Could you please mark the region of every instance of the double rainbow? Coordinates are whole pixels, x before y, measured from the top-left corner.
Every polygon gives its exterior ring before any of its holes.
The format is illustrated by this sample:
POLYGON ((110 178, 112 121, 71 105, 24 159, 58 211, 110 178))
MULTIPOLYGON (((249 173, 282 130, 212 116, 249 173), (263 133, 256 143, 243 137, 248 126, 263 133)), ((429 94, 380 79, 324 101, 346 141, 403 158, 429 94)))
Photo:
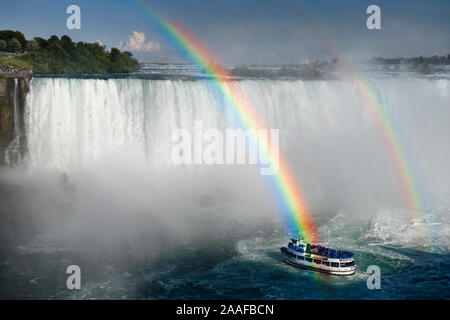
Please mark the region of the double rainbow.
MULTIPOLYGON (((307 13, 313 28, 329 48, 330 52, 339 57, 355 79, 355 87, 364 105, 372 115, 390 155, 403 191, 412 218, 426 223, 424 207, 414 175, 405 153, 404 148, 380 96, 369 81, 356 65, 350 62, 339 48, 338 44, 332 40, 323 23, 319 23, 320 19, 314 15, 310 9, 304 6, 302 11, 307 13)), ((212 53, 193 35, 185 28, 177 23, 167 21, 159 16, 142 0, 135 0, 136 5, 151 17, 152 22, 159 31, 191 60, 201 66, 212 79, 213 83, 236 113, 244 127, 258 130, 264 127, 257 114, 255 109, 241 91, 234 81, 230 81, 230 75, 227 70, 220 65, 212 53)), ((308 209, 302 191, 286 161, 280 152, 278 175, 273 176, 282 210, 294 224, 290 224, 290 232, 301 232, 307 241, 319 241, 317 230, 311 214, 308 209)), ((259 146, 271 163, 270 142, 257 138, 259 146)), ((425 229, 429 242, 431 238, 429 232, 425 229)))
MULTIPOLYGON (((218 61, 210 51, 198 41, 196 37, 185 28, 179 24, 174 22, 170 23, 157 15, 143 1, 135 0, 136 4, 150 16, 158 29, 163 34, 175 44, 194 62, 200 65, 211 78, 214 85, 221 93, 226 101, 234 110, 244 127, 256 130, 264 129, 263 123, 259 118, 256 112, 256 108, 251 104, 234 81, 230 80, 231 76, 228 71, 216 62, 218 61)), ((301 188, 297 183, 293 174, 282 154, 280 152, 278 161, 279 165, 277 174, 270 176, 273 180, 276 191, 280 200, 280 207, 282 211, 289 219, 288 224, 290 228, 290 232, 296 234, 301 233, 305 240, 311 242, 315 242, 319 241, 317 230, 312 216, 307 207, 301 188)), ((274 161, 270 152, 270 141, 256 137, 259 148, 263 151, 264 155, 269 161, 271 168, 274 161)))

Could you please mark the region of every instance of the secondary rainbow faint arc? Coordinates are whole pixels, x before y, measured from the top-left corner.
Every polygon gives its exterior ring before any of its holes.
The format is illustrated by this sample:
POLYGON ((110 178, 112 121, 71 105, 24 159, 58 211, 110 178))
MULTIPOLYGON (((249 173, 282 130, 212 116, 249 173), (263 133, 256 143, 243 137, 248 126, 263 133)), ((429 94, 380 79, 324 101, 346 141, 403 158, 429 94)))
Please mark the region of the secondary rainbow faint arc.
MULTIPOLYGON (((161 30, 171 39, 194 61, 201 65, 211 77, 217 87, 223 95, 233 107, 236 113, 244 125, 248 128, 257 130, 265 128, 257 115, 256 110, 249 102, 236 85, 234 81, 229 80, 230 76, 227 70, 217 63, 217 60, 208 49, 204 46, 185 28, 179 24, 174 22, 169 22, 159 16, 146 4, 138 0, 134 2, 142 9, 146 11, 161 30)), ((278 162, 279 166, 278 173, 273 176, 279 192, 283 200, 283 204, 288 210, 291 218, 295 223, 295 229, 290 231, 301 232, 306 241, 315 242, 319 242, 319 237, 315 223, 311 214, 308 209, 300 186, 297 184, 293 174, 284 158, 280 153, 278 162)), ((270 152, 270 142, 257 138, 259 147, 264 150, 266 156, 272 165, 273 161, 270 152)))
POLYGON ((304 1, 297 3, 302 7, 303 11, 309 19, 314 31, 318 34, 330 52, 338 56, 341 62, 351 73, 358 81, 356 87, 357 91, 363 102, 376 121, 376 124, 388 150, 396 171, 397 176, 400 181, 403 193, 408 205, 411 218, 416 218, 424 222, 424 231, 427 237, 428 244, 432 245, 431 231, 427 227, 427 223, 423 201, 421 197, 413 171, 406 155, 406 153, 392 122, 377 91, 372 87, 371 83, 357 65, 344 55, 344 51, 339 49, 339 45, 333 38, 331 34, 326 27, 326 23, 321 21, 320 17, 311 9, 307 7, 304 1))

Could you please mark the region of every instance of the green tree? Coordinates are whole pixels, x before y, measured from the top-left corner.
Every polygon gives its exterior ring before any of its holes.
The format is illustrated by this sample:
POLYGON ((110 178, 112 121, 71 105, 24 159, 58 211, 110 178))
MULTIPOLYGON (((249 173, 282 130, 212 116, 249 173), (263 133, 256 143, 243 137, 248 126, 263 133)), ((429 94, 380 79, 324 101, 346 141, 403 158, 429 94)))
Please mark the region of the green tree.
POLYGON ((48 40, 49 45, 50 44, 55 43, 59 43, 60 40, 59 39, 56 35, 52 35, 48 40))
POLYGON ((33 40, 37 42, 40 49, 45 49, 48 45, 48 44, 47 40, 44 39, 39 37, 35 37, 33 40))
POLYGON ((30 52, 35 51, 37 51, 39 49, 39 45, 37 41, 35 40, 32 40, 28 41, 28 42, 26 46, 26 51, 30 52))
POLYGON ((0 39, 0 51, 6 51, 7 47, 7 42, 3 40, 0 39))
POLYGON ((7 46, 7 50, 10 52, 17 52, 21 50, 22 49, 22 45, 21 44, 17 39, 14 38, 9 41, 8 40, 7 46))
POLYGON ((70 37, 66 35, 65 35, 63 36, 62 36, 60 41, 61 45, 65 51, 71 54, 75 48, 75 43, 73 43, 70 37))
POLYGON ((37 37, 32 40, 26 42, 26 46, 20 46, 20 42, 11 38, 16 32, 7 30, 6 32, 0 31, 0 37, 6 37, 7 49, 12 48, 12 51, 17 51, 23 48, 28 52, 26 54, 17 58, 31 65, 35 73, 125 73, 139 71, 139 62, 132 57, 132 53, 128 52, 120 52, 120 50, 115 48, 107 52, 106 47, 96 43, 90 43, 82 42, 74 43, 70 37, 65 35, 59 39, 55 34, 47 40, 37 37))
POLYGON ((25 47, 27 42, 27 41, 22 33, 18 31, 6 30, 0 30, 0 39, 5 41, 7 42, 13 39, 15 39, 19 41, 22 47, 25 47))

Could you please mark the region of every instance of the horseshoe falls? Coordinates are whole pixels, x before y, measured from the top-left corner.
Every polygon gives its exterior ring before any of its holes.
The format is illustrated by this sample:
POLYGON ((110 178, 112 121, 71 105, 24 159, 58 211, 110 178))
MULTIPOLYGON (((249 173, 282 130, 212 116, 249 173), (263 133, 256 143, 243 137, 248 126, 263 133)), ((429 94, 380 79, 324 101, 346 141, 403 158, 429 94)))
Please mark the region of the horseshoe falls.
POLYGON ((349 277, 326 276, 319 281, 310 271, 292 268, 283 262, 279 249, 289 238, 287 217, 279 212, 283 201, 274 191, 272 178, 260 175, 258 165, 174 164, 172 158, 174 145, 173 132, 180 128, 193 133, 195 123, 201 122, 203 129, 219 129, 242 128, 238 116, 210 79, 151 79, 135 77, 96 79, 34 77, 31 81, 24 108, 21 130, 26 152, 17 165, 0 168, 1 213, 5 222, 1 226, 0 298, 8 298, 205 299, 407 299, 450 298, 447 291, 450 274, 450 107, 450 84, 448 78, 407 75, 373 75, 368 78, 370 93, 379 98, 377 106, 385 120, 383 126, 358 84, 360 80, 351 77, 317 80, 242 78, 235 84, 251 103, 267 129, 279 129, 279 149, 292 168, 291 173, 302 189, 324 245, 353 251, 358 264, 357 274, 349 277), (416 211, 410 208, 399 173, 403 169, 412 176, 424 210, 416 211), (66 290, 65 268, 72 264, 80 266, 84 276, 82 290, 66 290), (369 290, 366 285, 367 267, 376 264, 381 268, 382 290, 369 290), (384 136, 391 127, 408 168, 399 168, 394 151, 384 136))

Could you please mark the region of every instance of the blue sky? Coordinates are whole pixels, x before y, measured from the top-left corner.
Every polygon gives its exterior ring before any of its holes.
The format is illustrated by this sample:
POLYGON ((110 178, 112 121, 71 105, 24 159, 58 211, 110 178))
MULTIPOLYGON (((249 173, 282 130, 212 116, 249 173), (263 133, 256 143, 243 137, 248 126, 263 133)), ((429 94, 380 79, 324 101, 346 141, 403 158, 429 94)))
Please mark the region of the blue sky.
MULTIPOLYGON (((442 54, 450 54, 450 1, 446 0, 367 0, 225 0, 143 0, 161 15, 171 20, 176 20, 186 26, 217 55, 222 62, 229 63, 273 62, 297 62, 303 58, 316 59, 327 59, 332 58, 329 48, 331 43, 355 58, 407 56, 442 54), (366 9, 372 3, 381 7, 381 30, 367 30, 366 25, 366 9)), ((149 16, 132 1, 122 0, 27 0, 1 0, 0 29, 21 30, 28 39, 37 36, 47 38, 54 34, 60 36, 67 34, 75 41, 100 41, 108 47, 118 46, 121 39, 123 48, 133 49, 135 55, 142 61, 175 61, 180 59, 170 42, 157 32, 149 16), (69 30, 66 26, 66 7, 75 3, 81 7, 81 30, 69 30), (130 36, 141 42, 145 34, 145 41, 137 45, 127 45, 130 36)))

